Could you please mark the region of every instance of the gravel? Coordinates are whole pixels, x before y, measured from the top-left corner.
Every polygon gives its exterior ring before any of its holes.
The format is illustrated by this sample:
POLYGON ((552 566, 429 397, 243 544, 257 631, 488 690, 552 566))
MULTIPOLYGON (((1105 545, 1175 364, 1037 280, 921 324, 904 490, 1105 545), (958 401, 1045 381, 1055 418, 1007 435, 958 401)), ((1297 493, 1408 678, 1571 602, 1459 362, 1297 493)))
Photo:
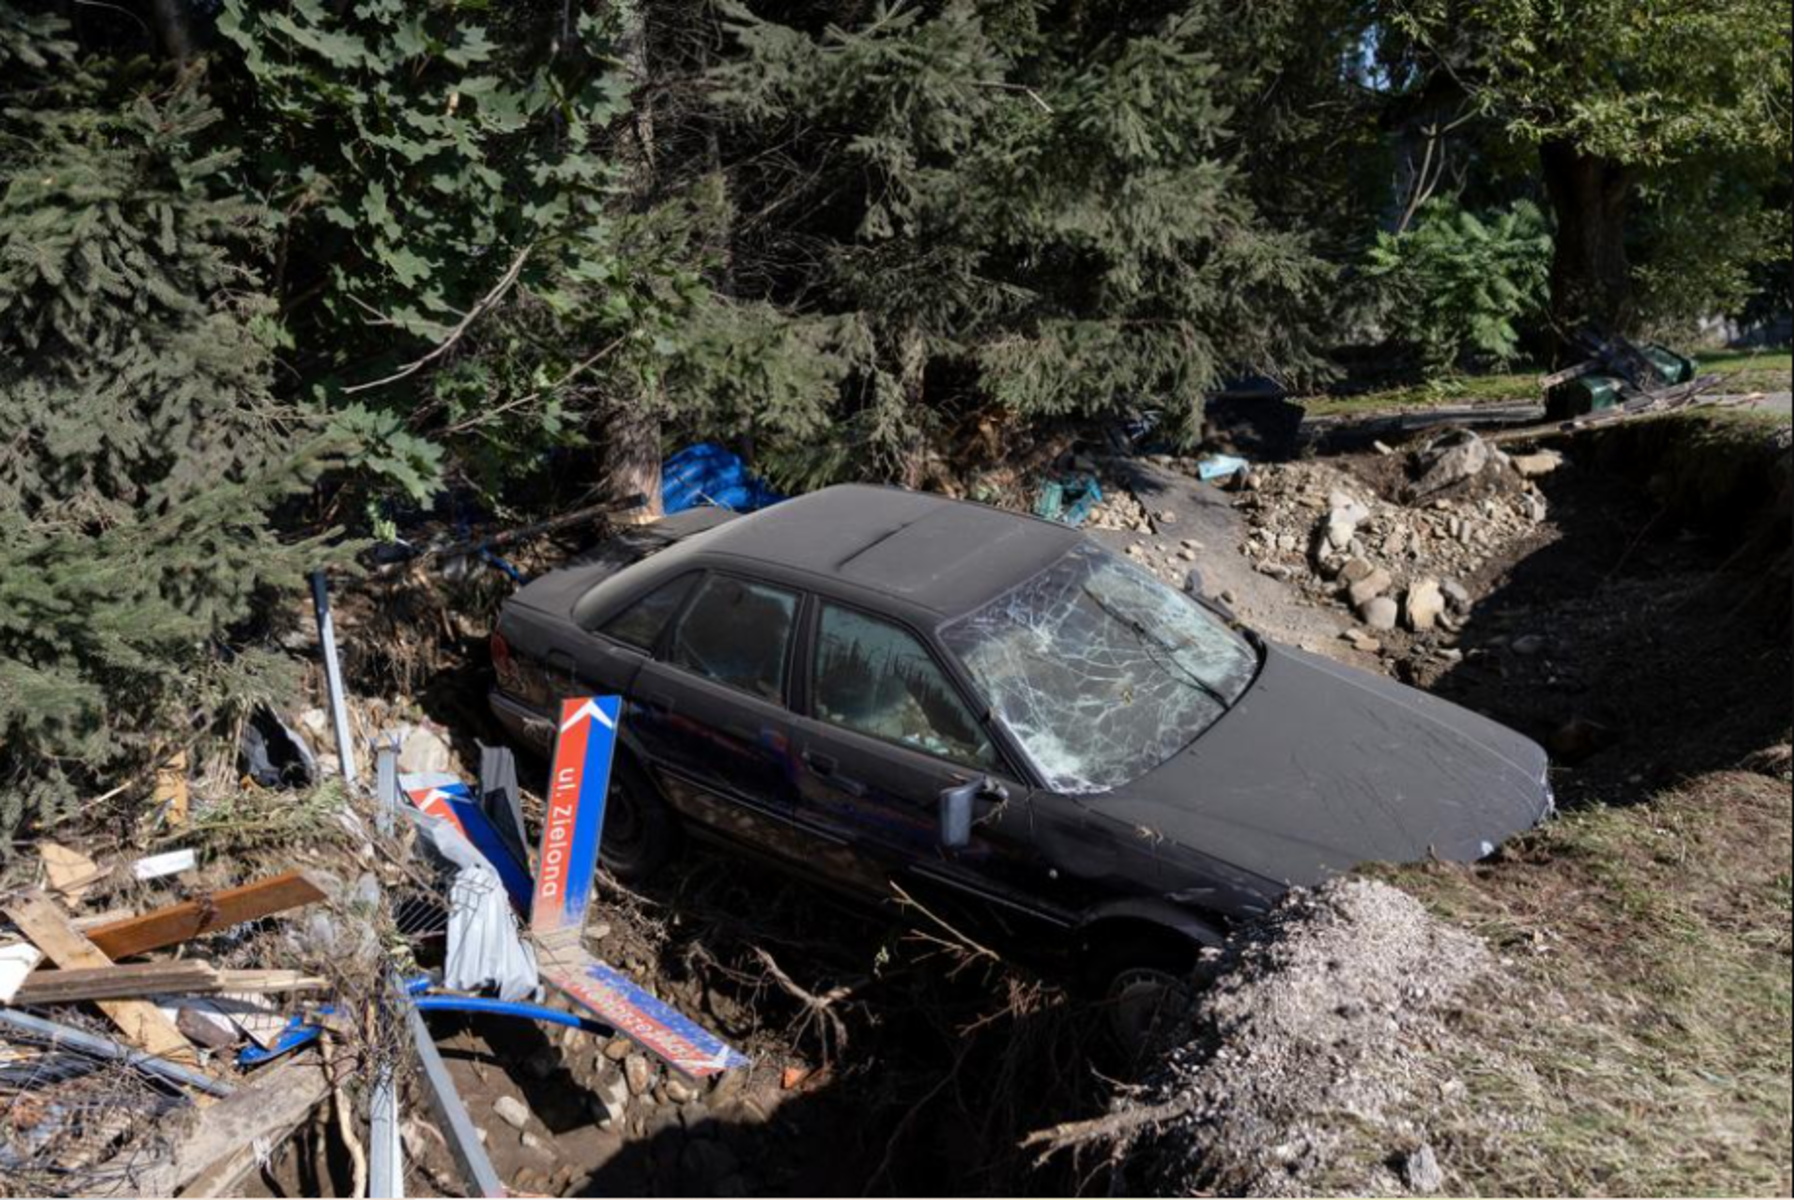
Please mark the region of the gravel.
POLYGON ((1129 1152, 1130 1171, 1148 1174, 1129 1185, 1164 1194, 1303 1195, 1320 1191, 1371 1194, 1437 1192, 1448 1178, 1415 1118, 1451 1081, 1439 1078, 1442 1046, 1452 1038, 1448 1017, 1467 987, 1493 968, 1493 959, 1480 939, 1437 920, 1414 897, 1381 882, 1352 878, 1293 895, 1261 924, 1244 932, 1221 965, 1222 975, 1200 1001, 1193 1038, 1172 1052, 1127 1106, 1181 1103, 1188 1111, 1129 1152))

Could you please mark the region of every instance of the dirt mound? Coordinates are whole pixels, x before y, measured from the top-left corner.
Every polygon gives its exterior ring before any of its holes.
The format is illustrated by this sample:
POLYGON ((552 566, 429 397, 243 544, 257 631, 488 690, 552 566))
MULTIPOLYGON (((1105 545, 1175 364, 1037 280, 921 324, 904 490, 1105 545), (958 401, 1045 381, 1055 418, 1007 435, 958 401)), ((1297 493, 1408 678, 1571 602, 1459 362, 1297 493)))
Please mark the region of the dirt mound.
POLYGON ((1454 1039, 1449 1024, 1457 999, 1492 970, 1493 960, 1479 939, 1438 920, 1408 894, 1381 882, 1350 878, 1293 895, 1264 921, 1244 931, 1221 965, 1222 976, 1199 1000, 1193 1038, 1177 1048, 1109 1117, 1040 1134, 1036 1142, 1056 1148, 1109 1141, 1130 1193, 1193 1195, 1393 1194, 1436 1191, 1444 1182, 1436 1157, 1413 1117, 1437 1097, 1463 1088, 1442 1075, 1440 1047, 1454 1039))

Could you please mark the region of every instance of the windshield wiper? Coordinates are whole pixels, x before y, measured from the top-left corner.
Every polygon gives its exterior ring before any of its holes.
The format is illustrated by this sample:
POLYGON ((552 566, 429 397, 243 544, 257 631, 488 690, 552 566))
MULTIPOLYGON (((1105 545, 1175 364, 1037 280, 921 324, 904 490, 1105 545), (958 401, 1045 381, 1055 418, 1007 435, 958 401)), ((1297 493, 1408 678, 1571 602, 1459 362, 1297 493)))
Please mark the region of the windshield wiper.
POLYGON ((1147 650, 1154 662, 1163 668, 1169 666, 1167 673, 1181 679, 1210 696, 1221 708, 1223 713, 1230 712, 1233 704, 1215 687, 1176 660, 1177 648, 1160 639, 1143 622, 1118 610, 1085 584, 1080 588, 1103 612, 1128 629, 1147 650), (1171 656, 1168 665, 1152 652, 1155 647, 1161 652, 1171 656))

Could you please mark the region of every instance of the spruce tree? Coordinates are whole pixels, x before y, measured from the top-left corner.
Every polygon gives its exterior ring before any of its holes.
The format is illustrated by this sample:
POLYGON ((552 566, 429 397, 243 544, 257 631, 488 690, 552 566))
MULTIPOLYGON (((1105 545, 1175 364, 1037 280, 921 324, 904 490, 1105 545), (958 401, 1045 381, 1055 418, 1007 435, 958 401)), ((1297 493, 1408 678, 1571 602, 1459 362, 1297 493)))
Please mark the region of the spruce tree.
POLYGON ((762 432, 801 461, 794 474, 826 477, 849 467, 923 484, 931 451, 968 414, 993 410, 1017 421, 1117 413, 1133 406, 1165 409, 1174 432, 1197 438, 1204 394, 1229 371, 1297 372, 1316 364, 1310 322, 1329 274, 1301 233, 1277 229, 1258 212, 1229 143, 1233 104, 1247 100, 1204 48, 1227 14, 1201 2, 1048 4, 1029 0, 934 0, 866 6, 834 3, 726 4, 739 54, 713 70, 717 118, 732 129, 721 162, 741 211, 729 249, 739 297, 773 305, 782 324, 801 320, 832 361, 808 399, 762 432), (818 446, 812 431, 826 421, 835 436, 818 446))
POLYGON ((233 197, 223 178, 232 156, 206 147, 221 118, 189 75, 160 95, 111 96, 75 60, 55 22, 26 17, 0 0, 0 456, 0 837, 30 818, 53 819, 78 797, 191 737, 225 696, 258 694, 267 684, 268 659, 226 649, 220 639, 267 586, 292 582, 319 557, 318 546, 280 540, 268 520, 276 504, 308 484, 324 461, 307 413, 275 402, 270 386, 278 331, 256 275, 245 265, 267 237, 266 213, 233 197))

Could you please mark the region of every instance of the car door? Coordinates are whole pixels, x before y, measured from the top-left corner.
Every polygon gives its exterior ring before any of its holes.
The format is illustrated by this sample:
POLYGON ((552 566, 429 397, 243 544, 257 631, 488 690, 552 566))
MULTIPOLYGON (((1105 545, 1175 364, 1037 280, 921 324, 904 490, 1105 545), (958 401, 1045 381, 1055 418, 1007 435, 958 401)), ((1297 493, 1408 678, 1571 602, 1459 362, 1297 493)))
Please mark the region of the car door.
POLYGON ((658 643, 656 658, 642 667, 633 689, 626 730, 674 807, 699 826, 753 847, 774 852, 786 842, 794 804, 795 762, 790 750, 791 722, 786 703, 802 597, 797 591, 739 575, 712 571, 699 577, 658 643))
POLYGON ((919 633, 884 617, 818 597, 810 620, 805 683, 806 714, 795 719, 799 765, 796 825, 817 844, 812 861, 838 883, 887 898, 893 882, 934 911, 944 902, 961 911, 970 904, 982 922, 1068 924, 1071 915, 1056 911, 1048 890, 1049 873, 1032 843, 1029 791, 1010 767, 962 692, 919 633), (949 852, 940 844, 940 797, 944 791, 987 776, 1008 796, 979 800, 971 845, 949 852))

